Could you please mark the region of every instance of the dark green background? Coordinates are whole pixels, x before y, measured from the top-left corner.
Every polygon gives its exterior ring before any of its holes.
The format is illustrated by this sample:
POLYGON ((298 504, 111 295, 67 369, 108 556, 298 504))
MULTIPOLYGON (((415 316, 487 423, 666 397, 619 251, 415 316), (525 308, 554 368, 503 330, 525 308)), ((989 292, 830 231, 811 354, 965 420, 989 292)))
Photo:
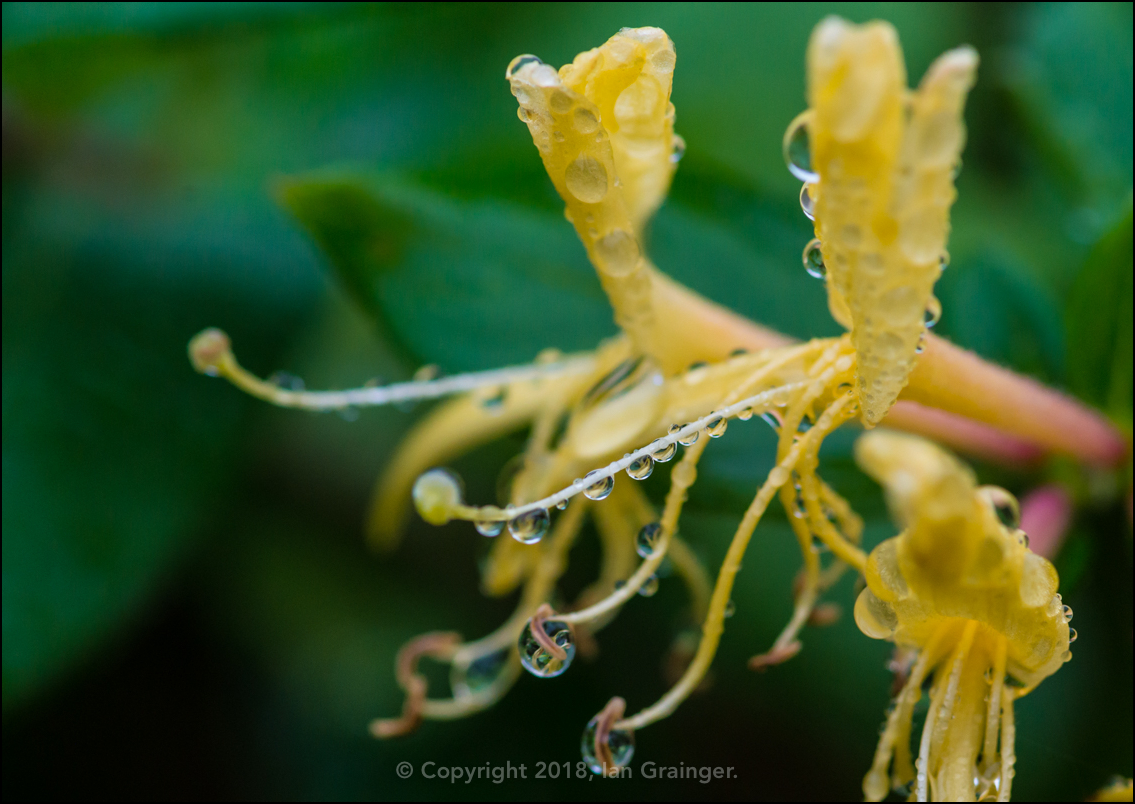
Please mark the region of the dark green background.
MULTIPOLYGON (((834 334, 820 285, 803 273, 798 254, 810 235, 779 153, 782 130, 803 105, 804 50, 810 29, 827 13, 891 20, 902 38, 912 84, 940 52, 967 41, 982 53, 951 236, 952 264, 939 285, 947 337, 1080 396, 1130 428, 1132 388, 1132 18, 1130 5, 314 5, 3 5, 3 752, 5 797, 570 798, 857 799, 888 699, 887 645, 863 638, 847 616, 834 628, 807 631, 801 656, 760 676, 745 670, 745 658, 768 647, 788 616, 797 552, 781 512, 772 512, 751 545, 709 691, 639 736, 635 762, 735 766, 736 782, 577 781, 450 784, 395 777, 397 762, 467 765, 577 761, 582 725, 615 693, 637 710, 664 691, 659 662, 685 615, 681 584, 666 580, 655 599, 634 601, 600 637, 602 656, 551 682, 525 677, 499 707, 462 722, 429 724, 403 741, 377 743, 365 735, 368 720, 400 710, 391 667, 397 646, 420 631, 454 628, 473 638, 496 627, 513 603, 479 596, 476 565, 487 544, 468 527, 413 524, 398 552, 380 557, 365 549, 361 530, 371 484, 417 412, 365 411, 357 421, 272 409, 191 371, 184 344, 205 325, 227 329, 243 362, 261 374, 285 368, 319 388, 406 377, 421 362, 452 371, 531 360, 542 347, 589 348, 613 331, 607 304, 553 193, 502 75, 512 56, 529 51, 558 66, 625 26, 661 25, 679 52, 673 97, 688 152, 649 239, 660 267, 739 311, 800 337, 834 334)), ((1018 706, 1018 798, 1081 799, 1116 773, 1132 773, 1131 529, 1124 508, 1131 468, 1103 473, 1056 461, 1025 472, 979 466, 983 479, 1020 491, 1059 477, 1077 496, 1075 528, 1057 561, 1079 633, 1075 660, 1018 706)), ((681 528, 712 569, 771 456, 772 435, 758 423, 738 424, 708 451, 681 528)), ((829 439, 824 473, 867 518, 869 544, 892 534, 877 489, 849 463, 849 432, 829 439)), ((457 461, 473 499, 491 500, 498 469, 524 445, 520 433, 457 461)), ((565 587, 579 590, 597 569, 594 538, 575 549, 565 587)), ((830 597, 851 607, 851 578, 830 597)), ((660 498, 665 472, 647 485, 660 498)))

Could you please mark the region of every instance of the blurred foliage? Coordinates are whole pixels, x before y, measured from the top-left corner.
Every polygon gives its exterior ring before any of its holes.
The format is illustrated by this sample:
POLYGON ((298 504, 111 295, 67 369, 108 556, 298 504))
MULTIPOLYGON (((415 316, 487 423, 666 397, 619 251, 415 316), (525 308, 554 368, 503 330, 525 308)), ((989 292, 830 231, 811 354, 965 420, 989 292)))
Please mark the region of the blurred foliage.
MULTIPOLYGON (((673 96, 688 154, 650 233, 651 252, 663 270, 738 311, 799 337, 834 334, 821 288, 799 269, 799 251, 810 235, 779 153, 782 130, 803 105, 803 54, 810 28, 827 13, 890 20, 899 30, 913 83, 940 52, 968 40, 982 53, 947 270, 939 287, 946 336, 995 360, 1070 390, 1130 428, 1132 397, 1132 22, 1130 5, 440 5, 110 3, 3 5, 3 691, 8 796, 467 798, 857 798, 887 700, 886 646, 861 637, 850 620, 806 636, 806 651, 787 665, 754 677, 743 661, 769 644, 789 612, 795 547, 781 515, 763 524, 752 547, 710 690, 640 736, 636 761, 737 766, 736 783, 520 782, 458 786, 394 776, 397 761, 471 765, 577 761, 578 731, 612 693, 624 694, 635 709, 664 690, 657 663, 684 616, 679 591, 634 603, 601 635, 602 659, 546 684, 526 677, 499 707, 465 722, 429 725, 403 742, 374 743, 365 723, 401 706, 391 667, 398 645, 420 631, 455 628, 472 637, 495 628, 511 604, 479 596, 475 567, 484 543, 470 528, 413 526, 398 554, 380 559, 363 550, 360 526, 370 485, 415 414, 370 410, 357 422, 270 409, 191 372, 184 350, 188 337, 208 324, 227 328, 243 361, 261 374, 283 366, 322 388, 404 376, 422 361, 453 371, 526 361, 542 348, 586 349, 614 331, 608 306, 546 178, 503 79, 504 65, 524 51, 559 65, 625 26, 660 25, 675 39, 679 56, 673 96)), ((1018 797, 1081 799, 1113 773, 1131 774, 1131 538, 1121 502, 1131 479, 1057 465, 1021 472, 979 466, 982 476, 1021 492, 1054 473, 1082 492, 1074 533, 1059 561, 1081 636, 1074 661, 1020 705, 1018 797)), ((752 488, 771 463, 771 437, 742 427, 709 451, 682 527, 713 567, 752 488)), ((870 545, 892 533, 876 488, 850 464, 851 433, 830 439, 825 474, 866 516, 870 545)), ((492 499, 495 473, 520 446, 519 433, 459 461, 471 498, 492 499)), ((598 562, 594 540, 582 539, 565 584, 581 588, 598 562)), ((851 578, 830 596, 849 606, 851 578)))

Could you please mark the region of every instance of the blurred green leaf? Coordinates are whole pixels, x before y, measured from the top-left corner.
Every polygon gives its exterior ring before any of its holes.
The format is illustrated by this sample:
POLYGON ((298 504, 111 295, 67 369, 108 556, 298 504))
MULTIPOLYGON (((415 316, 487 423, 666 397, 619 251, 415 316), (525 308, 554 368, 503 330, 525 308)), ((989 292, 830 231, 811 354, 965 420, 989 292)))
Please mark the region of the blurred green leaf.
POLYGON ((1126 214, 1094 246, 1069 295, 1066 311, 1070 360, 1069 377, 1073 390, 1082 397, 1107 409, 1110 414, 1130 423, 1132 407, 1132 270, 1132 210, 1129 204, 1126 214))

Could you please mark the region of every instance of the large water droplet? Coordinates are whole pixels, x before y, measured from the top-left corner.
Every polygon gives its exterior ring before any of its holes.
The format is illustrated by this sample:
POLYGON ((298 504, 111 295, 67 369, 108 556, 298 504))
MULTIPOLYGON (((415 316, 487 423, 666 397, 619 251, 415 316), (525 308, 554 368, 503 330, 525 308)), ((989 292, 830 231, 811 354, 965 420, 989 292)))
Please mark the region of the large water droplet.
POLYGON ((596 131, 599 126, 599 122, 596 116, 590 109, 584 108, 578 108, 574 115, 574 127, 582 134, 590 134, 596 131))
MULTIPOLYGON (((697 442, 700 434, 700 430, 695 430, 686 435, 678 438, 677 441, 684 446, 690 446, 697 442)), ((673 434, 681 430, 685 425, 671 425, 669 432, 673 434)))
POLYGON ((462 670, 455 665, 451 684, 455 698, 467 697, 488 687, 497 679, 508 659, 509 652, 506 648, 477 658, 462 670))
POLYGON ((636 480, 646 480, 651 474, 654 467, 654 461, 649 455, 645 455, 629 463, 626 469, 626 473, 632 478, 636 480))
POLYGON ((813 238, 806 246, 802 255, 803 264, 808 274, 813 277, 819 279, 824 279, 826 275, 826 266, 823 257, 821 243, 819 239, 813 238))
POLYGON ((790 124, 783 138, 783 153, 786 164, 790 172, 797 178, 803 182, 812 183, 819 181, 819 176, 814 172, 813 168, 808 127, 812 112, 808 110, 797 116, 790 124))
POLYGON ((686 141, 680 136, 676 134, 673 136, 672 149, 670 160, 672 163, 677 164, 683 157, 686 151, 686 141))
POLYGON ((542 60, 534 55, 527 54, 518 56, 511 61, 506 70, 506 79, 514 76, 526 65, 534 63, 543 64, 542 60))
POLYGON ((801 189, 799 198, 801 208, 805 216, 810 220, 815 220, 815 215, 814 211, 815 203, 815 197, 814 195, 815 185, 804 184, 801 189))
POLYGON ((654 522, 643 526, 640 530, 636 537, 636 550, 639 555, 644 558, 649 558, 654 552, 657 542, 661 535, 662 528, 660 523, 654 522))
POLYGON ((660 583, 657 575, 652 574, 643 584, 638 591, 638 595, 645 597, 652 597, 657 593, 660 583))
POLYGON ((505 526, 505 521, 491 521, 481 520, 474 523, 476 531, 485 537, 496 537, 502 532, 505 526))
POLYGON ((754 413, 752 408, 747 407, 740 410, 737 414, 737 418, 742 421, 747 421, 752 418, 754 413))
POLYGON ((937 297, 932 296, 929 301, 926 311, 925 310, 924 325, 928 328, 932 328, 939 322, 942 312, 942 306, 937 297))
POLYGON ((1073 643, 1077 640, 1078 636, 1077 630, 1073 628, 1069 628, 1069 644, 1073 643))
POLYGON ((519 515, 508 521, 508 529, 511 536, 519 542, 526 544, 533 544, 539 542, 547 532, 550 524, 550 517, 547 510, 540 508, 519 515))
POLYGON ((614 477, 610 476, 589 480, 600 473, 596 470, 587 474, 583 481, 585 485, 584 494, 587 498, 596 501, 605 499, 609 496, 613 489, 614 483, 614 477))
POLYGON ((594 774, 601 775, 608 774, 613 775, 617 769, 628 766, 634 754, 634 737, 631 731, 611 729, 607 734, 604 749, 596 750, 596 739, 599 720, 597 716, 589 722, 583 733, 581 741, 581 750, 583 761, 594 774), (599 754, 605 754, 606 758, 600 758, 599 754), (605 759, 609 766, 604 769, 605 759))
POLYGON ((604 198, 608 190, 608 175, 606 169, 598 160, 585 156, 580 156, 569 165, 565 172, 565 181, 567 188, 576 198, 585 203, 598 203, 604 198))
POLYGON ((601 270, 610 275, 618 277, 627 275, 633 271, 638 264, 640 253, 639 245, 635 237, 621 228, 610 232, 596 242, 594 248, 597 261, 601 270))
POLYGON ((995 486, 982 486, 977 490, 992 507, 1001 524, 1012 531, 1020 528, 1020 514, 1019 505, 1015 497, 1005 489, 995 486))
POLYGON ((663 463, 671 461, 677 452, 677 444, 672 442, 664 446, 661 446, 651 452, 651 456, 656 463, 663 463))
POLYGON ((567 623, 553 619, 549 619, 542 622, 543 631, 547 638, 566 653, 566 658, 558 659, 542 645, 533 632, 531 619, 526 625, 519 638, 518 644, 521 663, 531 674, 543 678, 552 678, 560 675, 567 670, 575 656, 576 651, 572 633, 567 623))
POLYGON ((712 438, 719 438, 726 432, 728 421, 724 416, 718 416, 709 420, 706 425, 706 433, 712 438))
POLYGON ((570 95, 565 92, 557 90, 552 93, 550 99, 549 104, 552 110, 558 114, 563 114, 569 111, 573 107, 574 103, 570 95))
POLYGON ((1065 604, 1062 608, 1064 619, 1066 623, 1071 621, 1073 617, 1073 611, 1071 607, 1065 604))

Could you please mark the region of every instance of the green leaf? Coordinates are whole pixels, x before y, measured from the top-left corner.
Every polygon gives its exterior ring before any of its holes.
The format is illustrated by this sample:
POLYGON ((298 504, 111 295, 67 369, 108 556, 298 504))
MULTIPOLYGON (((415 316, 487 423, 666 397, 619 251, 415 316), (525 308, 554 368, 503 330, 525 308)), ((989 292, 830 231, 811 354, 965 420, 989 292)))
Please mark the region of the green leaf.
POLYGON ((206 324, 230 324, 248 354, 258 362, 280 346, 271 344, 294 324, 312 288, 312 276, 263 273, 253 282, 239 241, 185 244, 180 257, 153 247, 169 234, 139 209, 127 210, 132 228, 68 196, 50 195, 31 200, 22 219, 5 219, 3 302, 3 700, 5 706, 24 700, 82 660, 140 610, 188 552, 203 521, 226 496, 245 400, 229 386, 194 373, 184 351, 189 338, 206 324), (58 210, 67 210, 70 229, 56 225, 58 210))
POLYGON ((1114 416, 1130 422, 1132 407, 1132 271, 1132 210, 1130 204, 1125 215, 1094 246, 1070 293, 1066 309, 1069 349, 1069 378, 1073 390, 1084 398, 1104 407, 1114 416))

